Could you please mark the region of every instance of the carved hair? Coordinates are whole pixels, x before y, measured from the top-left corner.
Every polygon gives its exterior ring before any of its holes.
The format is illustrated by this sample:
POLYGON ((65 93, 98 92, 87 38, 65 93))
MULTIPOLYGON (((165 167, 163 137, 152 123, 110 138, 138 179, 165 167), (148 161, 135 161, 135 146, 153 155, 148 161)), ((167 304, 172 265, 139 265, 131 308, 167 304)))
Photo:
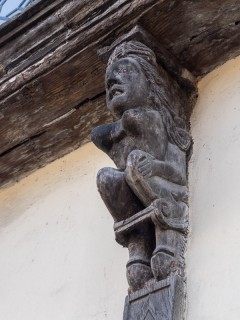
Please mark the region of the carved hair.
POLYGON ((150 91, 148 98, 150 107, 160 112, 170 141, 175 144, 184 151, 188 150, 191 144, 190 136, 185 127, 185 122, 181 117, 177 115, 176 110, 178 113, 182 110, 186 100, 179 87, 176 81, 173 81, 163 67, 157 64, 156 57, 153 51, 148 47, 137 41, 130 41, 128 42, 124 42, 116 47, 109 59, 108 66, 109 66, 114 62, 125 57, 130 57, 136 60, 141 67, 149 84, 150 91))

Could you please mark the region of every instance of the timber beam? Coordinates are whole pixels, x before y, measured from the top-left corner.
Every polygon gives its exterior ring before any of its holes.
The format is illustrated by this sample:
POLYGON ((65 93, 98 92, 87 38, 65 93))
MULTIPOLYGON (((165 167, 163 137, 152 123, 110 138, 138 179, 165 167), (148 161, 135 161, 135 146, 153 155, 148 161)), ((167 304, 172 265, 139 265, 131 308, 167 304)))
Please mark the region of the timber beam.
POLYGON ((105 108, 104 67, 96 52, 103 47, 109 45, 117 38, 131 29, 134 25, 139 24, 164 46, 179 62, 181 66, 187 69, 198 79, 229 59, 238 55, 240 51, 240 1, 232 0, 211 1, 207 0, 174 1, 164 0, 106 0, 84 1, 57 0, 53 1, 38 0, 21 14, 0 27, 0 186, 5 186, 18 180, 22 177, 77 148, 87 141, 89 133, 93 127, 113 120, 105 108))

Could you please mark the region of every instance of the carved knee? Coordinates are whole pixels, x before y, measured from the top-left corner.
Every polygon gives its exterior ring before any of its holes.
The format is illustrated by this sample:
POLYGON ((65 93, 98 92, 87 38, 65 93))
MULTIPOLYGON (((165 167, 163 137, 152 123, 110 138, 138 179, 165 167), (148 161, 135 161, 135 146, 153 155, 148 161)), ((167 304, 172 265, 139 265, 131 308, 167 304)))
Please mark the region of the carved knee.
POLYGON ((163 251, 164 252, 158 252, 154 254, 151 260, 151 266, 154 277, 157 281, 159 281, 165 279, 171 274, 176 272, 177 270, 177 261, 175 257, 163 251))
POLYGON ((130 287, 130 290, 133 291, 139 290, 143 288, 149 280, 151 280, 153 277, 152 271, 150 265, 149 266, 139 262, 135 262, 137 263, 129 264, 128 262, 127 267, 127 277, 128 283, 130 287))
POLYGON ((99 170, 97 174, 97 178, 96 178, 98 190, 100 194, 101 194, 104 189, 105 191, 106 186, 108 185, 110 181, 109 170, 111 168, 103 168, 99 170))
POLYGON ((111 214, 114 212, 117 205, 117 200, 115 204, 113 201, 115 196, 115 192, 118 187, 119 183, 119 179, 114 179, 116 169, 106 167, 99 170, 97 176, 97 187, 100 194, 102 198, 109 210, 111 214))
POLYGON ((124 172, 113 168, 103 168, 98 172, 97 179, 97 184, 98 190, 105 204, 113 217, 115 222, 123 220, 131 216, 137 212, 142 210, 143 206, 127 184, 124 177, 124 172))

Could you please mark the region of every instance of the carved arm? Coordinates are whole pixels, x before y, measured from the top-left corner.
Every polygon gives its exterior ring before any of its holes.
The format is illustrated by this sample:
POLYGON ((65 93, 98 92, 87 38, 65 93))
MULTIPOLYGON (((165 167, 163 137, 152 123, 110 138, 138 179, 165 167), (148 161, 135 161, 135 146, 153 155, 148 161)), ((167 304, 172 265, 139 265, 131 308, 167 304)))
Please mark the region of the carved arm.
POLYGON ((148 157, 141 160, 139 164, 138 169, 142 174, 143 176, 147 178, 153 176, 158 176, 167 180, 174 183, 181 185, 186 185, 186 178, 184 174, 175 166, 171 163, 166 161, 160 161, 152 157, 148 157))

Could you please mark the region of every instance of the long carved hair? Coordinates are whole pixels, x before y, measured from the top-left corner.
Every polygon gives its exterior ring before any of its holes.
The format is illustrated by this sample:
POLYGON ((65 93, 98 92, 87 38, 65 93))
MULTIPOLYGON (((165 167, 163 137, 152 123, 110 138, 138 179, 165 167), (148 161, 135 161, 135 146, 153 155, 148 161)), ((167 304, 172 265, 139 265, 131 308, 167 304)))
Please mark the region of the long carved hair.
POLYGON ((154 52, 147 46, 137 41, 131 41, 127 42, 124 42, 115 48, 108 61, 108 67, 115 61, 125 57, 130 57, 136 60, 141 67, 146 77, 150 89, 148 99, 150 108, 158 111, 161 115, 170 141, 178 146, 181 150, 186 151, 188 150, 191 144, 191 138, 185 126, 185 122, 179 114, 183 110, 186 99, 181 90, 177 82, 170 77, 163 67, 157 64, 154 52))

